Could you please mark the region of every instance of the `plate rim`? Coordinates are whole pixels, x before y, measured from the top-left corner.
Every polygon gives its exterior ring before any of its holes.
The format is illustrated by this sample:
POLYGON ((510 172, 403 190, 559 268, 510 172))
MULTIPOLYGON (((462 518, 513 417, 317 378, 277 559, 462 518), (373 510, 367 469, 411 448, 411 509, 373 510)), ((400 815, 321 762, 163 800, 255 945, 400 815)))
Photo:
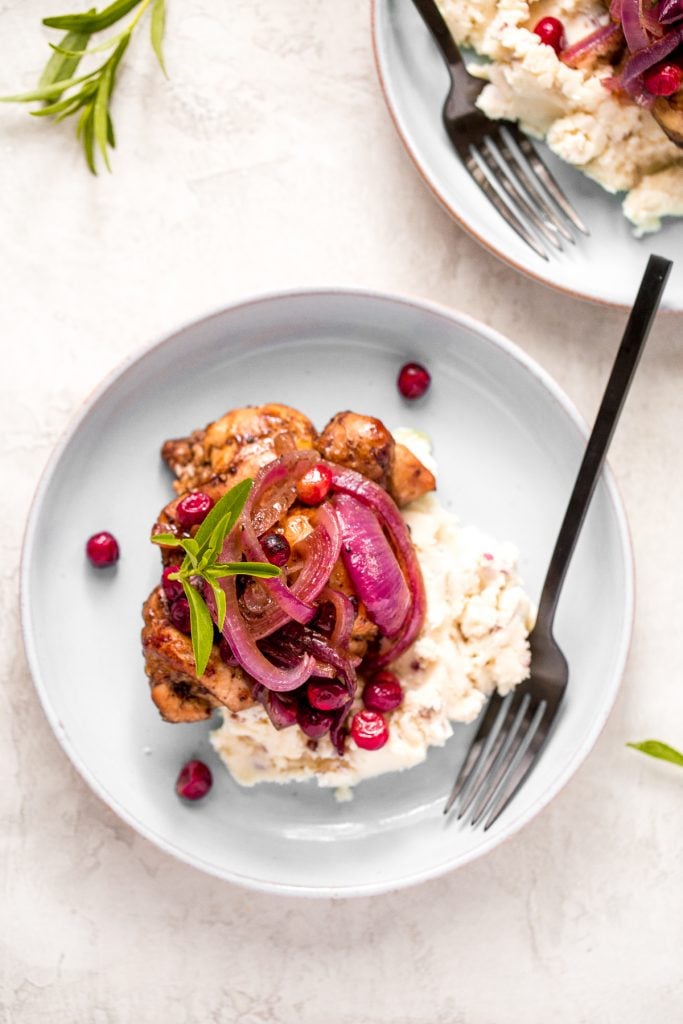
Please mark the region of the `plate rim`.
POLYGON ((410 307, 477 334, 517 362, 546 389, 584 439, 589 435, 586 423, 571 399, 545 368, 504 334, 464 312, 420 297, 368 288, 337 286, 321 286, 259 292, 218 307, 200 316, 184 321, 178 328, 138 348, 117 363, 74 409, 39 476, 30 505, 22 539, 19 582, 19 604, 22 638, 29 670, 42 710, 61 748, 89 789, 124 823, 163 852, 214 877, 257 891, 274 895, 323 898, 345 898, 371 896, 411 887, 441 876, 475 861, 510 839, 529 823, 560 793, 592 751, 612 711, 619 692, 632 643, 635 608, 635 570, 632 540, 623 500, 608 461, 603 469, 609 500, 616 517, 618 537, 625 575, 625 625, 620 636, 611 691, 605 706, 582 743, 550 786, 529 808, 512 819, 504 835, 493 837, 458 858, 457 863, 447 860, 429 868, 416 870, 391 881, 318 886, 254 879, 194 855, 174 845, 126 809, 91 772, 74 747, 49 696, 49 689, 41 672, 32 627, 32 606, 28 580, 35 538, 43 510, 45 496, 61 462, 62 456, 97 403, 136 363, 172 342, 187 330, 251 306, 294 300, 340 299, 369 300, 410 307))
MULTIPOLYGON (((578 291, 548 279, 520 263, 480 235, 470 223, 461 216, 442 193, 429 175, 424 162, 414 148, 403 128, 400 117, 391 97, 391 92, 381 55, 379 23, 380 19, 379 8, 381 3, 387 3, 387 0, 370 0, 371 39, 375 70, 386 108, 403 147, 423 183, 439 204, 466 234, 502 262, 527 278, 563 295, 604 308, 627 311, 631 305, 619 301, 578 291)), ((661 307, 660 315, 683 316, 683 309, 661 307)))

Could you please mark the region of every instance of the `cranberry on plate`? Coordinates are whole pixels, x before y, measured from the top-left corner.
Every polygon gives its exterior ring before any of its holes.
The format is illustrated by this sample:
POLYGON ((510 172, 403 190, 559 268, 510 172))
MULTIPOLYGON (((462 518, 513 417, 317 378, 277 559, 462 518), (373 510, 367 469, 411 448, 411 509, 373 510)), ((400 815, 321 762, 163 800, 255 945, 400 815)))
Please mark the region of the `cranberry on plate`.
POLYGON ((175 517, 177 521, 183 528, 188 529, 195 525, 201 524, 214 505, 213 499, 203 491, 192 491, 183 497, 176 506, 175 517))
POLYGON ((340 682, 320 678, 307 682, 307 698, 310 705, 317 710, 328 711, 340 709, 349 702, 349 694, 347 688, 340 682))
POLYGON ((92 565, 98 568, 102 568, 110 566, 114 564, 118 561, 120 553, 118 543, 112 534, 106 531, 102 531, 91 536, 86 543, 86 554, 92 565))
POLYGON ((199 760, 189 760, 182 768, 176 781, 176 793, 181 797, 190 801, 195 801, 205 797, 211 788, 213 783, 212 774, 208 766, 199 760))
POLYGON ((282 534, 275 531, 270 531, 260 538, 260 543, 263 548, 267 558, 270 563, 278 567, 284 567, 288 562, 291 552, 291 547, 286 537, 282 534))
POLYGON ((378 712, 387 712, 396 709, 401 703, 403 699, 403 690, 400 682, 395 674, 386 670, 379 672, 365 685, 362 696, 366 708, 378 712))
POLYGON ((327 496, 330 490, 332 482, 332 475, 330 469, 322 463, 318 463, 305 473, 297 482, 296 489, 299 500, 308 505, 319 505, 327 496))
POLYGON ((162 587, 166 597, 170 603, 183 596, 183 588, 180 580, 171 580, 168 578, 170 575, 178 572, 180 568, 178 565, 169 565, 164 568, 162 575, 162 587))
POLYGON ((356 713, 351 722, 351 735, 358 748, 369 750, 377 750, 385 745, 389 737, 389 728, 382 715, 375 711, 367 710, 356 713))
POLYGON ((564 47, 565 36, 563 23, 559 19, 549 16, 540 19, 532 31, 540 38, 542 42, 551 47, 558 55, 564 47))
POLYGON ((683 85, 683 70, 676 64, 666 62, 652 68, 643 75, 643 82, 645 87, 650 94, 655 96, 668 97, 677 93, 683 85))
POLYGON ((401 369, 398 376, 397 383, 398 388, 402 396, 409 400, 414 400, 423 396, 429 388, 431 381, 431 377, 427 369, 422 365, 415 363, 407 363, 401 369))
POLYGON ((169 618, 172 624, 181 632, 187 635, 191 635, 191 620, 189 603, 186 597, 181 596, 171 604, 169 612, 169 618))

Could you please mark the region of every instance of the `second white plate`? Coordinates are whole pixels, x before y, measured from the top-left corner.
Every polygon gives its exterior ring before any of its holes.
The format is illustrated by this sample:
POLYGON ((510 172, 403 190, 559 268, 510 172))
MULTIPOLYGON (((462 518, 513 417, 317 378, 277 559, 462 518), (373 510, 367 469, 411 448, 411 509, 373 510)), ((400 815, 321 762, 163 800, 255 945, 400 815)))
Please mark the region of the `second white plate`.
MULTIPOLYGON (((467 232, 500 258, 527 275, 580 298, 624 306, 631 305, 650 253, 656 253, 676 261, 683 249, 683 220, 667 220, 659 233, 637 240, 620 210, 621 198, 609 194, 574 168, 561 162, 543 145, 538 146, 543 158, 592 232, 588 238, 581 237, 575 246, 567 246, 564 254, 553 255, 548 262, 541 259, 511 229, 479 190, 457 157, 442 126, 441 110, 449 85, 448 75, 434 42, 410 0, 373 0, 372 22, 377 66, 386 101, 402 140, 417 169, 438 199, 467 232)), ((683 260, 673 269, 662 308, 683 312, 683 260)))

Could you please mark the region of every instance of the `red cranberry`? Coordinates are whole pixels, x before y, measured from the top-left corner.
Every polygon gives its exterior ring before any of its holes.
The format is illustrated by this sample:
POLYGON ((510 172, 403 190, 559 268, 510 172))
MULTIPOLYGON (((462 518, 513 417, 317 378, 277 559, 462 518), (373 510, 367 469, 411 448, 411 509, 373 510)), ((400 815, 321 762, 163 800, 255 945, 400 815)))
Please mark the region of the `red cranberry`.
POLYGON ((194 491, 189 493, 180 500, 176 508, 175 517, 178 523, 186 529, 199 524, 205 519, 214 504, 213 499, 206 493, 199 491, 194 491))
POLYGON ((643 81, 648 92, 656 96, 668 97, 677 93, 683 84, 683 71, 678 65, 670 63, 664 63, 656 66, 644 74, 643 81))
POLYGON ((380 671, 365 686, 363 692, 363 701, 367 709, 379 712, 385 712, 392 711, 400 705, 403 699, 403 691, 399 680, 394 673, 387 671, 380 671))
POLYGON ((86 546, 86 554, 92 565, 98 568, 103 568, 112 565, 117 562, 119 555, 119 547, 117 541, 111 533, 104 531, 95 534, 88 539, 86 546))
POLYGON ((564 27, 562 22, 558 19, 554 17, 543 17, 534 27, 533 31, 541 40, 545 44, 549 46, 559 55, 560 51, 564 48, 564 27))
POLYGON ((169 602, 173 602, 183 595, 183 587, 179 580, 169 580, 169 575, 179 572, 180 567, 176 565, 169 565, 164 568, 162 575, 162 587, 169 602))
POLYGON ((409 400, 414 400, 423 396, 429 388, 431 381, 431 377, 426 368, 416 363, 407 363, 400 370, 397 381, 398 388, 402 396, 409 400))
POLYGON ((297 711, 297 722, 300 728, 308 738, 315 740, 319 739, 328 732, 333 723, 334 719, 332 715, 324 711, 301 704, 297 711))
POLYGON ((172 624, 181 632, 187 635, 191 635, 191 622, 189 601, 183 596, 173 602, 169 611, 169 618, 172 624))
POLYGON ((274 531, 270 531, 260 538, 260 542, 270 563, 280 567, 285 566, 289 559, 291 552, 290 544, 284 535, 274 531))
POLYGON ((332 483, 332 474, 326 465, 320 463, 315 465, 303 475, 297 483, 296 488, 298 497, 305 505, 319 505, 328 494, 332 483))
POLYGON ((308 683, 307 688, 307 695, 308 701, 313 708, 324 711, 336 710, 344 706, 349 700, 348 689, 340 683, 333 680, 317 679, 308 683))
POLYGON ((190 760, 184 765, 179 774, 176 783, 176 793, 185 799, 192 801, 198 800, 206 796, 212 786, 212 775, 208 766, 199 760, 190 760))
POLYGON ((376 750, 384 746, 389 736, 389 729, 381 714, 370 709, 356 713, 351 722, 351 736, 359 748, 370 750, 376 750))

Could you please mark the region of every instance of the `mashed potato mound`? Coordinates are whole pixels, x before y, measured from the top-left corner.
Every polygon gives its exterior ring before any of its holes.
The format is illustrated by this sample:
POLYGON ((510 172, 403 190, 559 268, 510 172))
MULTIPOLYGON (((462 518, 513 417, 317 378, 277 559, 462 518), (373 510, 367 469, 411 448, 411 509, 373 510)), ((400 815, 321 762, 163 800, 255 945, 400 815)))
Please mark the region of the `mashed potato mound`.
POLYGON ((669 140, 649 112, 608 92, 601 80, 612 72, 607 66, 593 70, 573 69, 562 63, 550 46, 544 45, 531 29, 541 18, 552 14, 563 21, 569 46, 609 20, 606 3, 598 0, 439 0, 439 6, 457 42, 472 48, 490 61, 477 70, 488 81, 477 103, 490 118, 517 120, 529 134, 545 138, 551 150, 568 163, 573 164, 611 193, 627 192, 622 210, 640 235, 660 229, 663 216, 683 216, 683 151, 669 140))

